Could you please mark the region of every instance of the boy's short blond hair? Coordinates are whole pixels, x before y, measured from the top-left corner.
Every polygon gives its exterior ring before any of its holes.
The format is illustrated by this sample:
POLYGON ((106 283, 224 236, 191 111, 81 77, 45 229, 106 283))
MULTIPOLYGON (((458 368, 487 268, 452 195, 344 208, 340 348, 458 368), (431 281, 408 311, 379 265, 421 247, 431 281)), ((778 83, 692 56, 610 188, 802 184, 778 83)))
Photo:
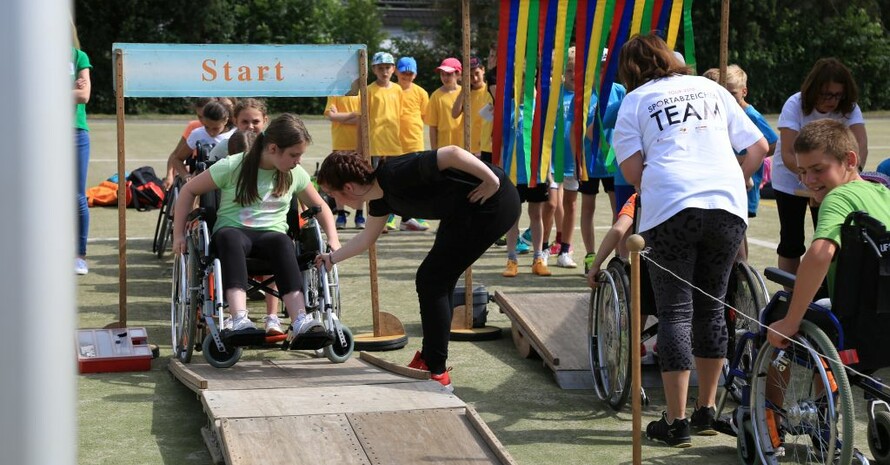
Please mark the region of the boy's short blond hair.
POLYGON ((739 91, 747 87, 747 74, 742 68, 735 64, 727 66, 726 75, 726 81, 725 86, 730 92, 739 91))
POLYGON ((793 148, 795 153, 806 153, 820 151, 834 158, 843 163, 846 159, 846 153, 851 152, 856 153, 858 158, 858 144, 851 130, 841 122, 829 119, 820 119, 807 124, 802 128, 794 142, 793 148))
POLYGON ((710 68, 703 73, 702 76, 715 82, 719 82, 719 69, 717 68, 710 68))

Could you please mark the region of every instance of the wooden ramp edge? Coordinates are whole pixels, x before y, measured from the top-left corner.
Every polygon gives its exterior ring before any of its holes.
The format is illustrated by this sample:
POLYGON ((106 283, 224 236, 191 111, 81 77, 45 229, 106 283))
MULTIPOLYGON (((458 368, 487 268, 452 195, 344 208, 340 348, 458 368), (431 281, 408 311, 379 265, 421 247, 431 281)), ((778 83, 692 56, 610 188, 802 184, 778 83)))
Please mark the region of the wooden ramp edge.
POLYGON ((511 320, 514 333, 514 339, 521 356, 530 357, 529 346, 540 356, 545 366, 552 371, 557 384, 563 389, 593 389, 593 378, 589 368, 587 334, 587 326, 589 294, 581 293, 552 293, 506 294, 496 290, 494 297, 502 312, 511 320))
POLYGON ((319 464, 386 464, 390 463, 511 464, 516 463, 475 410, 437 382, 429 380, 429 373, 394 364, 365 352, 343 364, 333 364, 325 360, 311 359, 243 361, 228 369, 215 369, 197 361, 187 365, 172 359, 167 369, 186 386, 198 394, 209 422, 200 432, 215 463, 231 465, 266 464, 270 465, 319 464), (368 378, 365 384, 355 382, 358 375, 368 378))

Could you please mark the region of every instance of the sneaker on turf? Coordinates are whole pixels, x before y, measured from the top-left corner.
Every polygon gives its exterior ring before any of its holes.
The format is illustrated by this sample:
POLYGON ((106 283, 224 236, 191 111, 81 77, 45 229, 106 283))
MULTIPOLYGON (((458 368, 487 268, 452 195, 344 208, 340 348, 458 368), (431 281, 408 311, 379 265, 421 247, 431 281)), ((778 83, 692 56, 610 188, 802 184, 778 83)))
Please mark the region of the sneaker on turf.
POLYGON ((255 329, 255 325, 248 317, 247 312, 238 312, 232 317, 227 318, 224 322, 223 329, 230 329, 233 331, 238 331, 248 329, 255 329))
POLYGON ((538 258, 533 261, 532 270, 533 274, 540 276, 550 276, 551 273, 546 263, 543 258, 538 258))
POLYGON ((557 263, 556 261, 558 267, 567 268, 575 268, 578 266, 569 254, 570 253, 560 253, 557 258, 557 263))
POLYGON ((398 229, 398 225, 397 227, 396 222, 395 216, 391 214, 388 219, 385 225, 385 230, 389 231, 393 231, 398 229))
POLYGON ((359 214, 356 214, 355 221, 355 228, 358 229, 365 229, 366 224, 366 220, 364 216, 359 214))
POLYGON ((691 446, 690 428, 688 419, 675 419, 670 425, 666 419, 666 412, 663 412, 660 420, 649 423, 646 429, 646 436, 651 440, 655 440, 663 442, 672 447, 683 448, 691 446))
POLYGON ((281 326, 280 321, 277 315, 266 315, 264 319, 265 321, 265 330, 267 335, 280 335, 285 334, 281 326))
POLYGON ((422 357, 421 351, 416 351, 416 352, 412 360, 408 365, 409 368, 420 370, 429 371, 429 369, 422 357))
POLYGON ((421 224, 417 219, 412 218, 406 221, 401 221, 399 228, 402 231, 425 231, 429 229, 429 226, 421 224))
POLYGON ((531 250, 531 246, 530 245, 525 243, 518 239, 515 251, 518 254, 526 254, 531 250))
POLYGON ((519 242, 523 243, 530 246, 532 243, 532 237, 531 233, 530 228, 527 228, 519 237, 519 242))
POLYGON ((77 275, 84 275, 88 274, 88 266, 85 259, 79 257, 75 259, 75 271, 77 275))
POLYGON ((585 275, 587 275, 595 260, 596 254, 594 253, 589 253, 585 255, 584 262, 584 271, 585 275))
POLYGON ((347 224, 347 220, 348 212, 341 210, 338 214, 335 223, 336 229, 340 230, 346 228, 347 224))
POLYGON ((551 253, 550 255, 549 249, 546 249, 541 252, 541 257, 544 263, 544 264, 549 266, 549 260, 551 253))
POLYGON ((507 240, 506 241, 506 236, 500 236, 502 237, 496 240, 494 245, 499 246, 506 246, 507 240))
POLYGON ((697 434, 703 436, 713 436, 718 434, 718 432, 714 426, 716 414, 716 411, 715 407, 706 407, 702 406, 694 410, 689 420, 690 429, 697 434))
POLYGON ((450 379, 449 371, 447 370, 440 374, 431 374, 431 380, 437 381, 449 392, 453 392, 454 389, 450 379))
POLYGON ((502 276, 507 277, 513 277, 517 276, 518 272, 518 263, 516 260, 508 259, 505 270, 502 272, 502 276))

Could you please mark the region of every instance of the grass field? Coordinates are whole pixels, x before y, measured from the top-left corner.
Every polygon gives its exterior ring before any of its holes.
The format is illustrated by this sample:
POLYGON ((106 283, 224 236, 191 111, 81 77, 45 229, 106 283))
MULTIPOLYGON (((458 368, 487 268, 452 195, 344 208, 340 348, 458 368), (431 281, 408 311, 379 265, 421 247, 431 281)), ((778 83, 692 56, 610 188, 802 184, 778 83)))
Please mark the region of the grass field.
MULTIPOLYGON (((170 353, 169 314, 171 261, 157 259, 150 252, 157 212, 142 213, 127 211, 128 306, 129 326, 147 326, 150 342, 160 345, 162 355, 148 372, 82 375, 78 382, 79 462, 85 464, 211 464, 211 460, 199 433, 207 418, 194 394, 175 380, 166 369, 170 353)), ((493 304, 489 306, 489 324, 506 328, 504 339, 478 343, 452 342, 449 361, 458 397, 474 406, 515 459, 521 464, 613 464, 631 462, 631 416, 628 410, 617 414, 598 402, 591 391, 561 391, 539 359, 520 359, 508 334, 510 322, 493 304)), ((380 354, 387 359, 406 364, 420 345, 419 315, 413 287, 414 271, 431 244, 433 233, 396 233, 382 236, 378 248, 381 309, 399 316, 411 338, 407 348, 380 354)), ((118 319, 117 210, 110 208, 93 208, 89 249, 90 274, 78 278, 79 327, 101 327, 118 319)), ((491 292, 589 292, 579 271, 552 267, 553 277, 541 278, 530 274, 531 257, 520 256, 520 275, 510 280, 499 276, 505 260, 504 248, 492 248, 474 267, 474 278, 491 292)), ((150 164, 162 177, 165 160, 180 135, 186 120, 128 121, 126 127, 127 170, 150 164)), ((696 437, 691 449, 675 450, 644 441, 643 455, 645 463, 736 464, 734 437, 696 437)), ((358 256, 340 267, 343 292, 343 321, 356 332, 371 331, 367 259, 358 256)), ((95 119, 90 122, 92 142, 89 185, 96 185, 116 171, 116 136, 114 120, 95 119)), ((778 229, 774 203, 765 200, 757 218, 751 221, 751 264, 759 270, 774 265, 778 229)), ((890 152, 890 119, 868 118, 871 154, 867 165, 872 168, 890 152)), ((315 119, 306 121, 315 141, 302 161, 310 173, 331 147, 328 123, 315 119)), ((657 418, 664 404, 659 389, 649 391, 653 403, 644 410, 644 423, 657 418)), ((608 204, 600 195, 595 224, 599 238, 609 225, 608 204)), ((244 359, 310 356, 272 351, 245 351, 244 359)), ((858 421, 857 446, 866 450, 864 421, 858 421)), ((262 314, 261 306, 255 306, 252 315, 262 314)), ((575 259, 579 262, 583 251, 576 251, 575 259)))

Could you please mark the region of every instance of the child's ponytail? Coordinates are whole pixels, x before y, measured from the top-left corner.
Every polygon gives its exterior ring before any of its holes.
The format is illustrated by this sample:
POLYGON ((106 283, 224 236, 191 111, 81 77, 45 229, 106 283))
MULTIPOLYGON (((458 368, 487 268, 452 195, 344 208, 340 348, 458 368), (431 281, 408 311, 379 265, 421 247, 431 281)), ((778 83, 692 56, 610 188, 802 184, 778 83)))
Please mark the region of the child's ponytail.
MULTIPOLYGON (((250 149, 243 157, 241 167, 236 186, 236 201, 244 207, 260 200, 257 187, 258 172, 262 156, 268 145, 273 143, 282 150, 301 143, 311 143, 311 136, 300 118, 292 114, 285 113, 272 120, 265 130, 258 134, 250 149)), ((282 196, 288 191, 293 180, 290 171, 284 172, 276 171, 274 175, 275 183, 273 194, 277 196, 282 196)))

